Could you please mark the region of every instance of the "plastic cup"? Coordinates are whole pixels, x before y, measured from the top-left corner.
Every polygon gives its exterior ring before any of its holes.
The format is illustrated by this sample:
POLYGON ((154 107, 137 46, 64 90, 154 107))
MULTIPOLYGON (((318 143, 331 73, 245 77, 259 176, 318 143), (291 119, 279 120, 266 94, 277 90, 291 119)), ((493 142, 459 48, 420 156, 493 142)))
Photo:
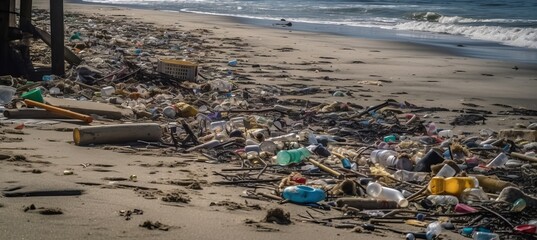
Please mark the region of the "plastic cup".
POLYGON ((27 99, 42 103, 44 103, 44 100, 40 89, 38 88, 37 88, 30 91, 24 93, 20 96, 24 99, 27 99))
POLYGON ((500 167, 504 166, 508 159, 507 155, 502 152, 499 155, 486 165, 486 167, 500 167))
POLYGON ((455 176, 456 172, 456 170, 452 168, 452 167, 447 164, 445 164, 440 170, 437 174, 436 176, 441 177, 442 177, 446 178, 455 176))
POLYGON ((115 92, 115 88, 111 86, 106 86, 101 89, 101 96, 106 97, 110 96, 115 92))

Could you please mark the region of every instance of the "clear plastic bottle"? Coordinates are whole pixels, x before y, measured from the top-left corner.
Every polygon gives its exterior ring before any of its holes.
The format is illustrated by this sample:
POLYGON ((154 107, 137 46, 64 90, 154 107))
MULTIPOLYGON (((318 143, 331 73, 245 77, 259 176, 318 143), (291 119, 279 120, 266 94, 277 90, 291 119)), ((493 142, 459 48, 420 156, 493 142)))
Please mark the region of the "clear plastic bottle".
POLYGON ((449 130, 443 130, 439 132, 438 131, 438 136, 445 138, 450 138, 454 136, 454 135, 453 131, 448 129, 449 130))
POLYGON ((458 198, 454 196, 450 195, 430 195, 426 198, 429 200, 435 205, 457 205, 459 202, 458 198))
POLYGON ((480 188, 468 188, 464 190, 460 196, 460 197, 462 201, 467 203, 470 202, 477 202, 490 200, 487 194, 480 188))
POLYGON ((415 172, 404 170, 398 170, 393 174, 394 178, 400 181, 423 182, 429 175, 429 173, 423 172, 415 172))
POLYGON ((410 159, 406 158, 397 158, 398 153, 392 150, 375 150, 373 151, 372 151, 370 156, 373 163, 377 163, 383 166, 389 167, 393 167, 397 169, 411 170, 413 167, 413 165, 410 159))
POLYGON ((472 235, 472 239, 475 240, 500 240, 499 235, 495 233, 481 232, 474 232, 472 235))
MULTIPOLYGON (((436 221, 429 224, 426 229, 427 235, 432 237, 437 236, 441 233, 443 229, 442 228, 441 222, 437 221, 436 221)), ((430 237, 426 238, 429 239, 429 238, 430 237)))
POLYGON ((408 206, 408 200, 404 197, 402 193, 397 190, 390 188, 384 187, 378 183, 374 182, 370 182, 367 186, 366 190, 367 194, 373 197, 374 198, 396 201, 400 207, 404 208, 408 206))
POLYGON ((272 137, 265 140, 269 141, 274 141, 291 142, 296 142, 298 139, 298 135, 295 133, 288 133, 290 134, 280 135, 282 136, 272 137))

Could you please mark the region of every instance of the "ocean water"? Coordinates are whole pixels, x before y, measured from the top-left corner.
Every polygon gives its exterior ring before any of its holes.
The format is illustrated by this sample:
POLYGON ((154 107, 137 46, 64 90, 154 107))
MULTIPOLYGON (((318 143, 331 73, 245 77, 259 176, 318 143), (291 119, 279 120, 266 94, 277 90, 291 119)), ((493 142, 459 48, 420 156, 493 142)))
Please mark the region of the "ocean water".
POLYGON ((468 48, 456 51, 470 56, 526 62, 537 62, 537 0, 418 0, 398 0, 394 1, 364 0, 82 0, 86 2, 127 5, 156 9, 238 17, 260 25, 266 25, 282 19, 293 22, 293 28, 300 30, 308 30, 355 35, 362 37, 388 39, 421 43, 444 47, 468 46, 468 48))

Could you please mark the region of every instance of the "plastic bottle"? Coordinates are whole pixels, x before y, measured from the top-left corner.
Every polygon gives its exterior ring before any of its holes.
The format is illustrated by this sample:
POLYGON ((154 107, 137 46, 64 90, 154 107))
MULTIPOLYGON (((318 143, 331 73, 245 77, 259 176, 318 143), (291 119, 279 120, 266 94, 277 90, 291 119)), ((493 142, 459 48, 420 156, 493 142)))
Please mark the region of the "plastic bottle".
POLYGON ((455 205, 459 204, 459 201, 457 197, 450 195, 430 195, 426 198, 429 200, 436 206, 439 205, 455 205))
POLYGON ((397 202, 399 206, 403 208, 408 206, 408 200, 404 198, 403 194, 395 189, 384 187, 378 183, 374 182, 370 182, 367 186, 366 190, 367 194, 373 197, 374 198, 382 199, 395 201, 397 202))
POLYGON ((304 204, 309 203, 315 203, 323 200, 326 198, 326 194, 323 190, 302 185, 297 186, 290 186, 285 188, 282 195, 284 199, 288 200, 295 203, 300 203, 304 204))
POLYGON ((377 163, 383 166, 391 167, 395 167, 397 169, 411 170, 413 167, 413 165, 409 158, 402 158, 398 159, 397 156, 397 152, 390 150, 376 150, 372 151, 370 156, 373 163, 377 163))
POLYGON ((473 177, 452 177, 448 178, 438 177, 433 177, 429 183, 428 189, 432 194, 437 195, 445 195, 445 194, 457 196, 461 195, 464 190, 468 188, 472 188, 480 186, 477 179, 473 177))
POLYGON ((396 136, 394 135, 390 135, 386 136, 383 138, 384 142, 395 142, 396 140, 396 136))
POLYGON ((273 154, 276 154, 278 150, 279 150, 277 145, 274 142, 270 141, 265 141, 259 144, 259 146, 261 151, 273 154))
POLYGON ((293 109, 286 106, 278 105, 274 105, 273 109, 278 111, 285 112, 291 112, 293 109))
POLYGON ((164 116, 168 118, 172 118, 172 119, 176 117, 176 112, 175 108, 171 106, 168 106, 164 108, 163 111, 162 110, 164 116))
POLYGON ((426 229, 427 235, 427 239, 431 239, 435 236, 438 236, 442 231, 442 227, 441 222, 437 221, 436 221, 429 224, 428 225, 426 229))
POLYGON ((276 160, 279 165, 285 166, 294 163, 299 163, 304 159, 308 157, 312 154, 310 150, 304 147, 301 147, 303 148, 288 150, 282 150, 277 153, 276 160))
POLYGON ((524 199, 520 198, 513 203, 513 204, 510 210, 512 212, 522 212, 526 207, 526 203, 524 199))
POLYGON ((432 135, 436 134, 437 130, 436 124, 433 122, 431 122, 427 127, 427 133, 428 135, 432 135))
POLYGON ((423 182, 429 175, 429 173, 421 172, 415 172, 404 170, 398 170, 393 174, 394 178, 400 181, 423 182))
POLYGON ((472 234, 472 239, 475 240, 500 240, 499 235, 494 233, 482 232, 477 232, 477 231, 472 234))
POLYGON ((443 130, 439 132, 438 131, 438 136, 445 138, 450 138, 454 136, 454 134, 452 130, 443 130))
POLYGON ((485 192, 492 193, 496 193, 501 191, 505 188, 511 186, 515 187, 516 185, 510 182, 501 180, 494 176, 486 176, 480 175, 475 177, 479 180, 479 184, 480 186, 485 192))
POLYGON ((480 188, 468 188, 464 190, 460 196, 460 197, 462 201, 467 203, 470 202, 476 202, 485 201, 489 200, 489 198, 485 192, 480 188))

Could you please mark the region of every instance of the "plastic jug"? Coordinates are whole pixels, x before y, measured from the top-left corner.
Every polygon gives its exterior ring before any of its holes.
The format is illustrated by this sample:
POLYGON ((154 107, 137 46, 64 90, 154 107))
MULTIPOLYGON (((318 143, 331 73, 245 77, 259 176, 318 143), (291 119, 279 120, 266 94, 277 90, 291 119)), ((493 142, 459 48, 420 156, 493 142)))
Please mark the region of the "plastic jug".
POLYGON ((464 190, 468 188, 474 188, 479 186, 478 179, 471 177, 452 177, 448 178, 438 177, 433 177, 429 183, 428 189, 432 194, 437 195, 444 195, 446 194, 451 195, 458 196, 463 193, 464 190))
POLYGON ((302 185, 297 186, 290 186, 285 188, 282 195, 284 199, 288 200, 295 203, 304 203, 302 204, 311 203, 315 203, 323 200, 326 198, 326 194, 323 190, 302 185))
POLYGON ((279 165, 285 166, 294 163, 299 163, 303 160, 308 157, 312 154, 307 148, 303 147, 302 148, 289 150, 282 150, 277 153, 276 160, 279 165))

